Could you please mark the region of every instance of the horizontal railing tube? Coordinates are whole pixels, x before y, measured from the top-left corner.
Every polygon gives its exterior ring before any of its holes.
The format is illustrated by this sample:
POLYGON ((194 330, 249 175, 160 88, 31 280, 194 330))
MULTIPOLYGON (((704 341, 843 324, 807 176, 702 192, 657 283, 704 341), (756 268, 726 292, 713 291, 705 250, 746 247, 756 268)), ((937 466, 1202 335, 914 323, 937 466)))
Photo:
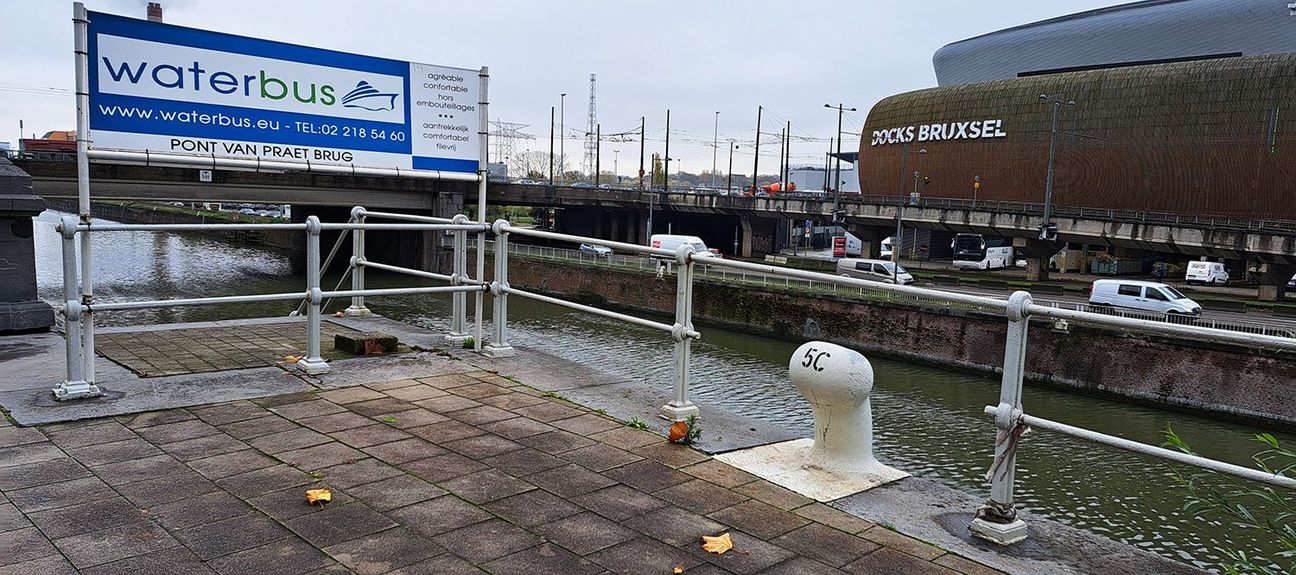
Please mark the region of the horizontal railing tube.
POLYGON ((289 230, 302 231, 306 230, 306 224, 282 223, 209 224, 129 224, 107 223, 97 223, 90 225, 80 224, 77 228, 79 232, 118 232, 129 231, 172 232, 222 230, 289 230))
MULTIPOLYGON (((670 333, 673 329, 672 325, 662 323, 623 314, 538 294, 509 287, 501 289, 505 293, 585 312, 600 316, 670 333)), ((700 338, 700 333, 692 331, 686 335, 695 339, 700 338)))
POLYGON ((307 296, 302 292, 285 293, 245 295, 163 300, 151 300, 128 302, 97 303, 87 307, 97 312, 160 308, 182 306, 211 305, 238 303, 248 303, 274 301, 299 300, 307 296))
POLYGON ((463 285, 459 286, 435 286, 357 290, 325 291, 321 292, 322 298, 344 298, 358 296, 382 296, 439 293, 474 292, 487 290, 489 286, 479 285, 463 285))
POLYGON ((1296 351, 1296 339, 1251 333, 1140 319, 1058 308, 1042 305, 1030 305, 1028 311, 1029 315, 1058 319, 1063 319, 1172 336, 1201 339, 1245 345, 1270 347, 1290 351, 1296 351))
POLYGON ((449 275, 391 265, 368 261, 357 262, 359 267, 369 268, 396 273, 413 276, 444 281, 451 281, 451 276, 449 275))
POLYGON ((355 223, 321 223, 321 230, 396 230, 419 231, 481 231, 485 229, 489 229, 489 225, 471 223, 461 224, 427 223, 423 224, 415 223, 367 223, 363 224, 355 223))
POLYGON ((430 223, 452 223, 454 219, 410 214, 375 211, 360 209, 358 214, 362 217, 400 220, 430 223))
POLYGON ((669 258, 673 260, 676 256, 675 252, 670 250, 626 243, 545 231, 526 228, 511 228, 510 233, 514 234, 575 243, 585 243, 603 246, 622 251, 669 258))
MULTIPOLYGON (((1245 467, 1125 439, 1049 420, 1022 414, 1022 422, 1033 428, 1056 432, 1088 441, 1173 461, 1242 478, 1289 489, 1296 489, 1296 478, 1287 477, 1265 472, 1254 468, 1245 467)), ((995 406, 985 406, 984 413, 997 416, 998 410, 995 406)))

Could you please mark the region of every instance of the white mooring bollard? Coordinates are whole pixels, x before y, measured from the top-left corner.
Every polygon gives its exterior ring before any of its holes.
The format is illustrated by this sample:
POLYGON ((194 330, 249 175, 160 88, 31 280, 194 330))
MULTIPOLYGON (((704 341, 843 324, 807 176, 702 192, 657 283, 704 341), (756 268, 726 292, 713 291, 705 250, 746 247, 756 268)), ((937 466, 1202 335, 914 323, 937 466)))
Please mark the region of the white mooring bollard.
POLYGON ((907 473, 879 463, 872 453, 872 419, 869 395, 873 385, 873 370, 867 359, 856 351, 828 342, 809 342, 798 348, 789 362, 789 373, 793 383, 810 404, 814 417, 815 437, 779 443, 718 455, 718 459, 818 501, 830 501, 906 477, 907 473))

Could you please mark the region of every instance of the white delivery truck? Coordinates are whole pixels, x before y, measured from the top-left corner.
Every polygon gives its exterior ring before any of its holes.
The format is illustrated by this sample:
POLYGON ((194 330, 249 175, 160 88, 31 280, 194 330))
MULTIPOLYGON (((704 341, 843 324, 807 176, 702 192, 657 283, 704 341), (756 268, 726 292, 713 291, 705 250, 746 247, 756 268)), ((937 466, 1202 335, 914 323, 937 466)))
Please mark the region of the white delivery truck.
POLYGON ((701 256, 713 256, 715 255, 705 244, 700 238, 696 236, 665 234, 653 234, 650 238, 650 247, 664 249, 674 252, 682 245, 689 245, 693 247, 695 252, 701 256))
POLYGON ((1229 274, 1225 268, 1224 264, 1220 262, 1204 261, 1190 261, 1187 266, 1185 276, 1185 282, 1190 284, 1195 283, 1200 283, 1206 285, 1219 285, 1226 284, 1229 279, 1229 274))

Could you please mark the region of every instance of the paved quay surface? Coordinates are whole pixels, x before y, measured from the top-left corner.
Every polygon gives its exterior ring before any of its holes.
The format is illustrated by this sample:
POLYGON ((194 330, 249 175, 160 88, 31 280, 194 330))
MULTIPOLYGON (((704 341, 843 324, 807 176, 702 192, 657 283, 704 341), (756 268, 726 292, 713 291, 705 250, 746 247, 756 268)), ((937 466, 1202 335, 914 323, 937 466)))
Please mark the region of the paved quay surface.
POLYGON ((456 374, 440 368, 429 376, 368 382, 362 385, 28 427, 0 424, 0 574, 208 573, 261 575, 317 573, 401 574, 514 573, 600 574, 707 573, 829 574, 834 573, 997 574, 983 565, 770 484, 688 448, 502 376, 463 365, 456 374), (720 556, 700 550, 700 536, 731 532, 735 549, 720 556), (334 501, 321 508, 305 504, 305 489, 330 487, 334 501))

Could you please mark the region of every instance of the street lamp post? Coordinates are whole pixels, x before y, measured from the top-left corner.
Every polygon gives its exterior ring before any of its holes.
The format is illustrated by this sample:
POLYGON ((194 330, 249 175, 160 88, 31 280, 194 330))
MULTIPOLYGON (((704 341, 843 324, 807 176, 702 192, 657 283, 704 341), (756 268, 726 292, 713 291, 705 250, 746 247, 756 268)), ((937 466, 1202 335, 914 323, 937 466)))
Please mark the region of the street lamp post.
POLYGON ((716 110, 715 115, 715 119, 713 135, 713 164, 711 172, 711 188, 716 189, 716 181, 715 177, 716 173, 716 167, 718 147, 718 119, 720 112, 716 110))
POLYGON ((614 176, 616 177, 616 181, 619 186, 620 183, 620 177, 618 169, 619 153, 619 149, 614 149, 614 176))
MULTIPOLYGON (((898 194, 896 231, 892 245, 893 283, 898 285, 899 258, 901 250, 902 230, 902 218, 905 192, 903 184, 906 170, 905 167, 906 158, 911 151, 906 144, 902 144, 901 157, 899 194, 898 194)), ((927 150, 923 148, 916 151, 917 154, 927 154, 927 150)), ((916 185, 917 172, 915 172, 915 191, 916 185)))
POLYGON ((670 130, 670 110, 666 109, 666 122, 664 164, 663 168, 664 172, 663 187, 663 192, 669 192, 669 166, 671 159, 669 156, 670 130))
POLYGON ((566 93, 560 93, 560 110, 559 133, 559 143, 560 147, 559 154, 559 181, 565 181, 565 99, 566 93))
POLYGON ((839 218, 840 188, 841 183, 840 178, 842 121, 844 111, 858 111, 853 107, 848 109, 844 108, 844 104, 840 103, 838 105, 824 104, 826 108, 835 108, 839 111, 838 120, 836 150, 837 154, 834 172, 833 187, 834 192, 833 203, 833 212, 832 219, 833 223, 837 223, 839 218))
POLYGON ((1051 219, 1055 153, 1058 117, 1062 105, 1072 106, 1076 103, 1072 100, 1063 101, 1045 94, 1040 94, 1040 98, 1052 103, 1052 110, 1050 140, 1043 216, 1039 236, 1039 240, 1051 240, 1056 237, 1051 219))
POLYGON ((732 193, 733 187, 732 188, 733 164, 733 152, 738 147, 735 140, 730 139, 729 162, 727 178, 727 193, 732 193))

